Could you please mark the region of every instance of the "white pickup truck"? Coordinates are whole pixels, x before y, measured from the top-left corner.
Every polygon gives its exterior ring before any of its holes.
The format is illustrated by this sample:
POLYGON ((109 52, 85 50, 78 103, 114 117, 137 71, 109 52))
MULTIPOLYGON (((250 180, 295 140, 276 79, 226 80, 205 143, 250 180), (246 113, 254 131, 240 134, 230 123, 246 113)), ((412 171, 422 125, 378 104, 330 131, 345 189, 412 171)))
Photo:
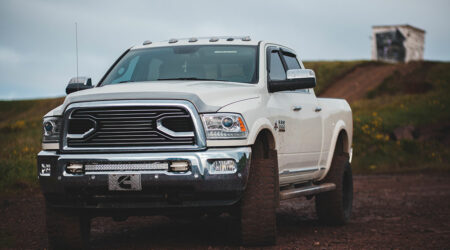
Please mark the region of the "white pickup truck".
POLYGON ((41 188, 46 199, 47 225, 50 247, 69 246, 81 246, 89 241, 91 217, 110 216, 119 220, 131 215, 146 215, 151 214, 200 216, 227 213, 238 218, 236 229, 244 245, 276 244, 276 210, 281 200, 302 196, 315 197, 317 214, 320 221, 330 224, 345 224, 351 213, 353 188, 350 164, 352 153, 352 115, 350 106, 345 100, 317 98, 313 89, 317 83, 313 70, 306 69, 293 50, 278 44, 252 40, 248 37, 214 37, 208 38, 172 39, 168 41, 153 43, 149 41, 126 50, 110 68, 96 86, 92 86, 90 78, 73 78, 65 90, 68 94, 63 104, 44 116, 42 151, 38 154, 37 167, 41 188))

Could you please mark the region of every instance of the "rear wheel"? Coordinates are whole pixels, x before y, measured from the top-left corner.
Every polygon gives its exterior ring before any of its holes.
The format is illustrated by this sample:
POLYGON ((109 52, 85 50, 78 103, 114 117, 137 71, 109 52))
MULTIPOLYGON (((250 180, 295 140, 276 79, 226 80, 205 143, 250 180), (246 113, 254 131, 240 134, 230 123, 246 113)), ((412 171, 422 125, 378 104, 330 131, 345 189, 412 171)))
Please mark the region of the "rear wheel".
POLYGON ((336 189, 332 191, 319 194, 315 196, 316 210, 319 220, 325 224, 334 225, 344 225, 349 219, 352 211, 353 191, 352 173, 348 154, 344 153, 334 155, 331 167, 326 177, 320 182, 325 183, 332 183, 336 184, 336 189))
POLYGON ((90 235, 90 225, 91 220, 89 216, 85 215, 69 215, 60 210, 51 207, 47 205, 46 210, 46 222, 48 234, 49 249, 84 249, 88 248, 88 246, 90 235))
MULTIPOLYGON (((247 187, 241 201, 240 208, 241 240, 244 245, 271 245, 276 243, 276 209, 278 205, 278 198, 279 188, 278 181, 277 152, 271 149, 268 154, 268 158, 258 158, 252 159, 247 187)), ((258 156, 258 154, 253 155, 258 156)))

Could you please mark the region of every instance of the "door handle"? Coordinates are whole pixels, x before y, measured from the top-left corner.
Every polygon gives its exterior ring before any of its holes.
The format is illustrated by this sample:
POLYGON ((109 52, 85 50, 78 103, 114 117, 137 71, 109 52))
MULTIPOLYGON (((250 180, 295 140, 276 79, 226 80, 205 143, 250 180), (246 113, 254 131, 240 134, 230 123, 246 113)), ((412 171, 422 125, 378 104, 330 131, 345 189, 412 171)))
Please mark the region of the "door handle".
POLYGON ((323 109, 320 107, 316 107, 315 110, 315 112, 319 112, 323 109))
POLYGON ((303 108, 300 106, 295 106, 291 109, 294 111, 299 111, 303 108))

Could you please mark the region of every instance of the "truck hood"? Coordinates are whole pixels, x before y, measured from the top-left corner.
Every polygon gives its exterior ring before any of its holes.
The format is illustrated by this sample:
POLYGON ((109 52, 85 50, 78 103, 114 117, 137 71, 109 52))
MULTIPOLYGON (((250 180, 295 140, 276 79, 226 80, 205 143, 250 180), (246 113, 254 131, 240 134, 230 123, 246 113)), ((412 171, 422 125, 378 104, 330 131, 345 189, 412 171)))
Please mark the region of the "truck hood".
POLYGON ((61 115, 68 105, 72 103, 109 100, 143 100, 147 99, 158 100, 187 100, 194 104, 199 113, 211 112, 215 112, 224 106, 236 102, 248 99, 259 98, 257 85, 253 84, 215 81, 148 81, 150 82, 128 83, 102 86, 69 94, 62 105, 48 114, 55 115, 61 115))

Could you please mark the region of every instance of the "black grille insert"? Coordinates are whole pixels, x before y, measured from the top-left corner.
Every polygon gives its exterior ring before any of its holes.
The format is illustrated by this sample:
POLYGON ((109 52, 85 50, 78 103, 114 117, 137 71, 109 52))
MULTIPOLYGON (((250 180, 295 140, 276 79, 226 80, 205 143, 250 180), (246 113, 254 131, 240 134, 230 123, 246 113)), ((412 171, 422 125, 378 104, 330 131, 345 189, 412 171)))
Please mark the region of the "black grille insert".
POLYGON ((110 107, 80 108, 73 111, 68 121, 69 135, 67 138, 67 146, 74 148, 100 148, 123 147, 146 147, 195 145, 195 137, 191 136, 175 137, 158 130, 156 124, 157 119, 161 119, 163 126, 175 132, 194 132, 192 118, 188 111, 181 107, 163 106, 128 106, 126 107, 110 107), (84 137, 79 138, 83 132, 94 123, 96 129, 91 133, 87 133, 84 137), (80 134, 73 135, 73 131, 80 132, 80 134))
POLYGON ((162 125, 167 128, 175 132, 189 132, 193 131, 193 124, 191 119, 186 119, 186 117, 170 117, 162 120, 162 125))

